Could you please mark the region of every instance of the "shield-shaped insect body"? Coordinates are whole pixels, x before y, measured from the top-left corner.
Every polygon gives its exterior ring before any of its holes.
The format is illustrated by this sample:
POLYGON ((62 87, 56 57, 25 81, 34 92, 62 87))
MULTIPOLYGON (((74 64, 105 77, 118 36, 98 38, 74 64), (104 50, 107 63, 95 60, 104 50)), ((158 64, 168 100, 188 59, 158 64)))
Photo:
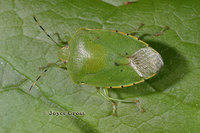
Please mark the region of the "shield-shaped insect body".
POLYGON ((159 53, 152 48, 146 43, 131 35, 119 31, 101 30, 95 29, 79 28, 69 42, 69 46, 61 48, 58 55, 60 59, 66 62, 66 66, 68 70, 70 76, 72 80, 76 83, 80 84, 82 83, 98 87, 109 88, 119 88, 131 86, 139 83, 154 76, 159 70, 163 65, 163 61, 159 53))
MULTIPOLYGON (((64 68, 67 68, 69 74, 73 82, 80 84, 86 84, 91 85, 97 87, 100 94, 105 98, 112 103, 113 107, 113 115, 116 115, 116 107, 114 101, 121 102, 136 102, 140 110, 144 112, 140 105, 138 100, 129 101, 120 99, 114 98, 109 97, 107 88, 119 88, 128 87, 142 82, 156 75, 156 74, 164 64, 162 58, 159 53, 142 40, 138 40, 138 38, 129 34, 115 30, 113 31, 109 30, 80 28, 76 31, 71 40, 67 42, 63 42, 57 32, 56 34, 61 43, 57 43, 44 29, 38 22, 36 18, 33 16, 34 19, 39 26, 44 32, 57 46, 61 47, 58 52, 58 56, 59 60, 55 63, 51 63, 44 67, 44 72, 47 72, 48 67, 56 65, 60 60, 64 62, 64 68)), ((31 86, 29 92, 31 89, 42 76, 42 73, 31 86)), ((157 36, 164 32, 168 28, 167 26, 158 33, 159 34, 154 34, 157 36)), ((63 64, 59 67, 63 68, 63 64)))

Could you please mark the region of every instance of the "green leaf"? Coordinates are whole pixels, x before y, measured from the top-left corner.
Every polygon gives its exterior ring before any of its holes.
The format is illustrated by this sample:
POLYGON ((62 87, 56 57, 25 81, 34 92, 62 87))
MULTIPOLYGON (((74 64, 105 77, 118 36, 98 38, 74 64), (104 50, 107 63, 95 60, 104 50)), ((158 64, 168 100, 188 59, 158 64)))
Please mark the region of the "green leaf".
POLYGON ((101 0, 115 6, 121 6, 125 4, 125 2, 131 2, 129 3, 133 2, 137 2, 137 0, 101 0))
POLYGON ((200 2, 197 0, 193 0, 189 2, 185 0, 180 1, 144 0, 140 0, 135 3, 125 6, 123 4, 117 8, 114 0, 53 0, 38 1, 24 0, 0 0, 0 119, 0 132, 77 132, 153 132, 199 132, 200 128, 200 98, 199 100, 200 92, 200 52, 200 26, 200 2), (142 36, 141 38, 160 53, 163 58, 165 65, 157 76, 145 82, 132 87, 117 89, 110 89, 109 91, 112 97, 130 100, 139 99, 146 112, 144 113, 140 112, 135 104, 121 103, 117 103, 117 117, 112 117, 112 105, 96 92, 96 88, 86 85, 78 85, 73 83, 70 78, 67 71, 59 68, 50 68, 37 83, 29 94, 28 89, 42 71, 37 70, 40 66, 44 66, 57 60, 57 54, 58 48, 44 33, 33 20, 32 15, 35 15, 40 23, 51 36, 56 40, 55 32, 58 32, 62 38, 69 40, 76 30, 80 27, 85 27, 93 29, 106 29, 117 30, 129 33, 139 26, 140 22, 145 24, 141 31, 150 33, 154 33, 160 31, 164 27, 168 25, 170 29, 164 32, 160 37, 146 36, 142 36), (61 112, 66 112, 66 115, 53 116, 48 114, 50 111, 61 112), (68 115, 68 111, 85 113, 85 115, 68 115))

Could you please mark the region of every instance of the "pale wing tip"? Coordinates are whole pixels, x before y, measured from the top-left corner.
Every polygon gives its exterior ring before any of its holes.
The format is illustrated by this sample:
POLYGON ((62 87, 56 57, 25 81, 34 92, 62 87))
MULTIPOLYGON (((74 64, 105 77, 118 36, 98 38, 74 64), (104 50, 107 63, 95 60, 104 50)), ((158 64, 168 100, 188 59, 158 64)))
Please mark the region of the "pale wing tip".
POLYGON ((157 73, 164 64, 163 60, 162 59, 162 58, 159 53, 154 50, 154 49, 150 47, 145 47, 147 48, 142 48, 136 52, 129 58, 130 60, 130 64, 133 69, 138 73, 140 77, 144 77, 145 78, 150 76, 155 73, 157 73))

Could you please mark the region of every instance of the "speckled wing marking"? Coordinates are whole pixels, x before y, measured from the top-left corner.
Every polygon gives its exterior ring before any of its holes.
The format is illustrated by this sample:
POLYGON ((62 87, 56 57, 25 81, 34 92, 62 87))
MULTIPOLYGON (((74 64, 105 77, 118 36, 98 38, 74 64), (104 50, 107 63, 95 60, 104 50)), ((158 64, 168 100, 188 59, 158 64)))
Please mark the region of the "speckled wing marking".
POLYGON ((160 55, 160 54, 150 47, 145 47, 147 48, 142 48, 136 52, 129 58, 131 67, 138 73, 140 77, 144 77, 144 78, 148 77, 154 73, 157 73, 159 70, 164 64, 161 56, 160 55))

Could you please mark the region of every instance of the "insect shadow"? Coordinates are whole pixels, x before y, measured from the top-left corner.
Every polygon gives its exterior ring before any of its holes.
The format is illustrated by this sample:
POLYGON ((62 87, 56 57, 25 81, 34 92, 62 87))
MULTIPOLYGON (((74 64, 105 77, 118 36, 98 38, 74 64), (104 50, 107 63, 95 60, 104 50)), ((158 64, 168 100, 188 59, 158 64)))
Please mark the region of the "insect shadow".
POLYGON ((164 65, 161 69, 159 73, 154 77, 144 82, 131 87, 118 89, 111 89, 108 91, 112 94, 110 95, 117 95, 118 98, 124 98, 141 96, 148 95, 161 92, 167 89, 174 84, 175 84, 181 80, 188 71, 188 65, 186 59, 181 55, 179 53, 176 49, 168 46, 168 45, 158 41, 153 41, 143 40, 147 43, 159 53, 163 59, 164 63, 164 65))

